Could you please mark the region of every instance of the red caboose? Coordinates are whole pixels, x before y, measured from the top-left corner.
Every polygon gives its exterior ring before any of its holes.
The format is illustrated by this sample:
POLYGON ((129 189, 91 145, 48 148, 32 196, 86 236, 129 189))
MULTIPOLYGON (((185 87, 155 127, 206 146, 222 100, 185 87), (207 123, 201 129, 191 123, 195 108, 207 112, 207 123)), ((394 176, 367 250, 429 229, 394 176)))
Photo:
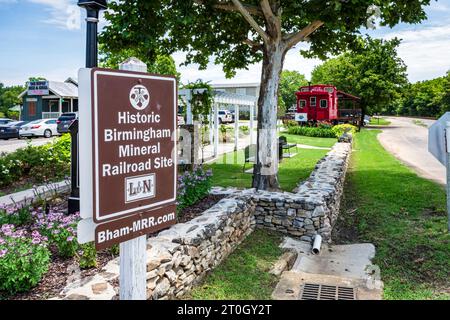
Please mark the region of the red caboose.
POLYGON ((299 92, 296 92, 297 102, 297 111, 295 117, 296 121, 303 122, 329 121, 336 124, 340 122, 351 122, 357 125, 359 124, 361 114, 361 110, 355 107, 360 102, 360 98, 351 95, 338 90, 335 86, 318 84, 320 85, 314 85, 301 87, 299 92))

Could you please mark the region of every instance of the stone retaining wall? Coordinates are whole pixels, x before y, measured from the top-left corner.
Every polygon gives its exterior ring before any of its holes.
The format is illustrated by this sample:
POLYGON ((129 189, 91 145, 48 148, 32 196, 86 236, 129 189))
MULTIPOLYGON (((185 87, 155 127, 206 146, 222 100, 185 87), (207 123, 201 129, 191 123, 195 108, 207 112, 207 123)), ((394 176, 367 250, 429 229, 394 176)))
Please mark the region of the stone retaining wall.
MULTIPOLYGON (((200 216, 188 222, 175 225, 148 240, 147 261, 147 294, 149 299, 165 299, 178 298, 186 293, 205 276, 207 272, 215 267, 235 249, 256 227, 267 228, 298 237, 302 240, 311 241, 315 234, 321 234, 325 239, 329 239, 332 227, 337 217, 351 147, 351 143, 337 143, 325 157, 319 161, 308 180, 300 184, 294 193, 257 191, 253 189, 240 190, 236 189, 213 188, 212 194, 224 194, 228 197, 223 199, 200 216)), ((103 271, 97 274, 91 279, 85 279, 78 283, 74 283, 66 287, 58 299, 110 299, 117 298, 118 258, 109 263, 103 271)))
POLYGON ((255 217, 257 226, 266 228, 294 236, 306 241, 311 241, 315 234, 320 234, 326 240, 330 239, 332 227, 336 220, 338 214, 351 148, 351 143, 336 143, 330 152, 319 161, 308 179, 297 187, 294 193, 257 191, 253 189, 242 191, 234 189, 213 188, 212 194, 225 194, 239 198, 241 194, 251 198, 255 205, 255 217))
MULTIPOLYGON (((188 291, 205 276, 207 272, 215 267, 233 251, 254 229, 255 223, 253 203, 242 196, 240 199, 235 198, 223 199, 200 216, 188 222, 175 225, 169 229, 161 232, 157 236, 148 239, 147 262, 147 299, 170 299, 180 297, 188 291)), ((57 299, 112 299, 117 298, 117 284, 113 284, 119 277, 118 258, 112 261, 99 273, 90 279, 86 279, 81 282, 68 285, 57 299)))

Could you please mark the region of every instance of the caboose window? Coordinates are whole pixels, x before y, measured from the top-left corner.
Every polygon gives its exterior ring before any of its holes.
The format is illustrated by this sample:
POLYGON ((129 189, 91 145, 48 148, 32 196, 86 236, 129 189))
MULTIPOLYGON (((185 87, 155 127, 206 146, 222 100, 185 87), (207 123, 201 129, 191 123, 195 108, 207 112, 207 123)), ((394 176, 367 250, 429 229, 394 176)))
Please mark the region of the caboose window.
POLYGON ((310 106, 312 107, 316 107, 316 97, 311 97, 310 100, 310 106))
POLYGON ((328 101, 325 99, 321 99, 320 102, 320 108, 327 108, 328 106, 328 101))
POLYGON ((301 108, 302 109, 306 107, 306 100, 299 100, 299 108, 301 108))

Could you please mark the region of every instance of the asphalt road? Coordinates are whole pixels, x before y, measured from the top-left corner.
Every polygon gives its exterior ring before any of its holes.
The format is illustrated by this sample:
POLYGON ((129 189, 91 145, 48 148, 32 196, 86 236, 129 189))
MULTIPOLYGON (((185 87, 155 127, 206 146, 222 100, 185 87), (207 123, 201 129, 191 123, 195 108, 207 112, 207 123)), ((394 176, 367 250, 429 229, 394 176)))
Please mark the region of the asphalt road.
POLYGON ((0 153, 9 153, 15 151, 15 150, 26 146, 27 144, 27 140, 30 140, 32 145, 42 145, 50 142, 54 139, 52 138, 34 138, 30 139, 18 139, 0 140, 0 153))
POLYGON ((423 125, 419 125, 413 122, 415 119, 399 117, 388 117, 387 119, 392 123, 388 126, 382 128, 383 132, 378 135, 378 139, 385 149, 414 170, 422 177, 435 181, 443 185, 446 185, 446 174, 445 167, 428 152, 428 128, 436 121, 432 120, 419 119, 423 125))

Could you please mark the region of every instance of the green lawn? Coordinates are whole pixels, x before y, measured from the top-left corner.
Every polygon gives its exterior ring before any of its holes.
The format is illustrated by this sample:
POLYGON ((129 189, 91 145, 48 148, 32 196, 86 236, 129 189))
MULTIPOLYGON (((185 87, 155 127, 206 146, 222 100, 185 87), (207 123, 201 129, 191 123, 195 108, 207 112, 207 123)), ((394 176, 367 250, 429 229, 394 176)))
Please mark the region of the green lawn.
MULTIPOLYGON (((292 191, 300 181, 307 179, 315 166, 318 160, 325 156, 328 150, 321 150, 303 149, 299 148, 296 156, 292 158, 284 158, 280 164, 279 173, 279 177, 280 187, 286 191, 292 191)), ((215 163, 205 166, 213 170, 212 185, 214 186, 247 188, 251 187, 252 174, 243 172, 244 154, 244 150, 240 150, 219 157, 215 163)), ((252 163, 246 163, 246 170, 252 168, 252 163)), ((290 151, 296 152, 295 148, 290 151)))
POLYGON ((326 147, 330 148, 331 147, 337 142, 337 138, 320 138, 303 136, 284 133, 280 133, 280 135, 285 136, 288 140, 288 142, 313 146, 320 147, 326 147))
POLYGON ((201 285, 195 287, 185 299, 212 300, 239 300, 243 299, 256 300, 265 300, 270 299, 272 293, 279 279, 268 272, 281 255, 283 251, 278 247, 282 240, 281 235, 264 230, 258 229, 248 236, 238 248, 222 263, 207 276, 201 285))
POLYGON ((369 124, 372 125, 381 125, 385 126, 386 125, 390 125, 391 123, 391 122, 384 118, 380 117, 372 117, 369 124))
POLYGON ((376 137, 378 130, 364 130, 355 136, 355 145, 349 169, 340 217, 334 232, 334 240, 341 243, 370 242, 375 244, 377 251, 374 262, 381 268, 381 276, 385 284, 384 299, 450 299, 450 236, 447 231, 447 218, 445 208, 445 193, 442 187, 430 181, 419 177, 411 170, 402 164, 382 148, 376 137))

